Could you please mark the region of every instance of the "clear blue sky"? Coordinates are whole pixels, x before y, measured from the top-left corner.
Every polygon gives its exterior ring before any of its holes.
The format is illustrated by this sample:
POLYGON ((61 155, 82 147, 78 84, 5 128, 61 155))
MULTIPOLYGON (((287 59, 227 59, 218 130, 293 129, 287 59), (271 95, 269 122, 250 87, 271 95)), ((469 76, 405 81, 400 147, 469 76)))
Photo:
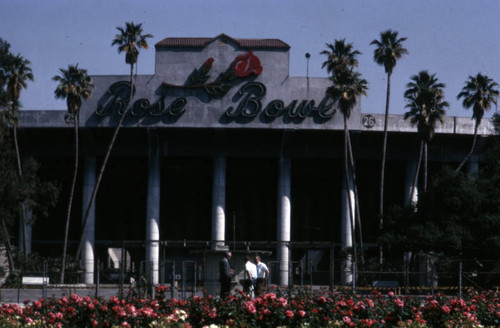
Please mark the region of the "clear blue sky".
MULTIPOLYGON (((451 105, 448 115, 471 116, 471 112, 463 110, 456 97, 468 76, 481 72, 500 82, 500 1, 492 0, 345 0, 164 0, 88 0, 84 1, 56 0, 2 0, 0 4, 0 36, 11 44, 11 51, 22 55, 31 61, 35 79, 22 94, 23 109, 65 109, 65 101, 54 99, 53 94, 56 85, 50 78, 62 67, 77 63, 93 75, 128 74, 129 68, 124 59, 111 44, 117 28, 128 21, 143 23, 144 31, 154 35, 151 46, 166 37, 213 37, 223 32, 235 38, 279 38, 290 45, 290 72, 292 76, 306 76, 305 52, 311 53, 309 72, 310 76, 325 77, 327 73, 320 68, 324 58, 319 53, 335 39, 344 38, 362 52, 359 70, 370 85, 368 96, 362 100, 362 112, 384 113, 386 78, 383 68, 373 62, 373 47, 368 44, 379 36, 379 32, 389 29, 396 30, 408 39, 405 44, 410 53, 398 62, 392 77, 391 113, 403 113, 405 103, 402 95, 410 76, 426 68, 446 84, 445 97, 451 105)), ((138 74, 152 74, 154 70, 154 47, 139 54, 138 74)))

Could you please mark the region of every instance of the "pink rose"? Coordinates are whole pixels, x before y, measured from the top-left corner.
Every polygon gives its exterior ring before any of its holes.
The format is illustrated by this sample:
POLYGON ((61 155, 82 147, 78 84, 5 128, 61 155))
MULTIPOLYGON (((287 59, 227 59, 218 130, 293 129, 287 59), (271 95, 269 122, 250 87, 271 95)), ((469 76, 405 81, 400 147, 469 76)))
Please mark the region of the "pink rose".
POLYGON ((236 58, 233 63, 232 66, 234 73, 239 77, 245 77, 252 74, 255 75, 259 75, 262 71, 262 67, 259 58, 252 53, 251 49, 247 54, 241 55, 236 58))
POLYGON ((285 298, 281 297, 277 299, 279 303, 280 303, 282 307, 285 307, 287 304, 287 300, 285 298))
POLYGON ((249 313, 254 314, 256 313, 256 308, 252 301, 248 301, 244 303, 246 309, 249 313))

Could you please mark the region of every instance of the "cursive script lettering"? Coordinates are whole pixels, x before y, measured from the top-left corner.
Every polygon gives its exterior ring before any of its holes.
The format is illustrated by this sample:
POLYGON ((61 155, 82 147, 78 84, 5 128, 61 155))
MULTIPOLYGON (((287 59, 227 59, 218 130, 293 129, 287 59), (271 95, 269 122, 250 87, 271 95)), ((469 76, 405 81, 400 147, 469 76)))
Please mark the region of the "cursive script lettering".
POLYGON ((242 86, 238 92, 238 96, 244 95, 240 102, 236 108, 230 107, 226 110, 226 115, 233 117, 239 116, 250 117, 254 117, 258 115, 261 110, 262 105, 261 100, 264 96, 266 92, 266 87, 262 83, 254 82, 249 82, 242 86))
POLYGON ((135 101, 131 109, 130 114, 136 117, 140 117, 149 115, 155 117, 160 117, 165 115, 169 115, 177 117, 182 115, 185 109, 186 102, 188 101, 184 98, 176 98, 169 106, 165 107, 165 97, 161 97, 157 102, 151 105, 148 99, 143 98, 135 101))
MULTIPOLYGON (((228 107, 224 113, 226 116, 235 118, 239 117, 254 118, 261 114, 265 115, 268 119, 274 119, 281 116, 285 116, 292 119, 298 118, 302 119, 310 117, 318 116, 323 119, 330 119, 336 113, 336 109, 334 101, 326 95, 316 107, 315 100, 293 100, 287 105, 280 99, 271 100, 267 105, 263 106, 262 101, 266 94, 266 87, 263 83, 257 82, 248 82, 240 87, 236 95, 237 106, 228 107)), ((168 106, 165 100, 166 96, 161 96, 155 103, 151 104, 149 100, 144 97, 133 102, 129 112, 132 117, 140 118, 145 117, 165 117, 163 116, 179 117, 183 115, 186 110, 187 103, 187 99, 183 97, 175 98, 168 106)), ((114 112, 121 114, 128 104, 130 96, 130 82, 120 81, 111 85, 99 103, 95 113, 100 116, 106 116, 110 115, 114 112)))
MULTIPOLYGON (((314 100, 302 100, 299 104, 298 100, 293 100, 287 107, 282 100, 272 100, 262 110, 265 115, 270 118, 274 118, 286 115, 290 118, 302 118, 311 117, 317 115, 324 119, 330 119, 336 112, 333 100, 326 95, 316 108, 314 100)), ((261 99, 265 96, 266 90, 265 86, 259 82, 249 82, 241 87, 238 92, 240 101, 237 107, 229 107, 225 112, 226 116, 233 117, 241 116, 248 117, 256 117, 261 111, 262 106, 261 99)))

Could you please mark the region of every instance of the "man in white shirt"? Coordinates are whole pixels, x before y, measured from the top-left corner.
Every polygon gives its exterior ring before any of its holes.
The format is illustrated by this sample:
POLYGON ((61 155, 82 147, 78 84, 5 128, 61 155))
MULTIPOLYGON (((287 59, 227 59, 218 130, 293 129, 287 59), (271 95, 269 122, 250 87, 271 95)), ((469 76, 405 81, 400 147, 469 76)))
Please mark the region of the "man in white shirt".
POLYGON ((260 295, 266 287, 267 285, 267 279, 269 275, 269 270, 266 264, 262 262, 259 255, 256 255, 255 258, 257 272, 256 291, 256 296, 260 295))
POLYGON ((245 284, 244 288, 246 293, 251 293, 256 285, 257 277, 257 268, 255 264, 251 262, 251 258, 248 254, 245 258, 246 259, 245 268, 245 284))

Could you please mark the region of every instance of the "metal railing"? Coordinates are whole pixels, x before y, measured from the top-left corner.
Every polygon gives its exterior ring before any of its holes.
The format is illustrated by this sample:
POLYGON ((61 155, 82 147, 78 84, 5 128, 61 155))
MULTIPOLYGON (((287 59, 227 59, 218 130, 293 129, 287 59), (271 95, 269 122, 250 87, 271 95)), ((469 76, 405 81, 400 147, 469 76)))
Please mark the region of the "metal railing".
MULTIPOLYGON (((403 260, 386 264, 390 269, 374 269, 362 264, 352 265, 345 251, 341 250, 338 244, 323 242, 286 242, 290 255, 288 270, 288 286, 282 286, 279 280, 279 263, 275 251, 282 243, 272 241, 266 242, 253 241, 241 242, 232 241, 230 250, 238 252, 260 253, 270 270, 268 285, 275 286, 314 289, 325 288, 332 290, 354 290, 358 292, 381 291, 393 290, 398 293, 415 294, 433 294, 437 292, 460 295, 464 288, 487 289, 498 289, 500 277, 500 259, 462 259, 441 264, 438 259, 429 260, 424 258, 410 263, 403 260)), ((67 272, 66 282, 71 280, 72 284, 58 285, 58 272, 53 272, 46 267, 40 272, 18 272, 19 277, 50 277, 46 285, 24 285, 20 282, 6 289, 16 289, 17 294, 14 298, 18 301, 23 301, 25 291, 33 290, 29 294, 38 298, 69 294, 77 292, 92 296, 123 295, 131 291, 140 289, 151 296, 154 291, 151 275, 153 264, 144 260, 147 241, 123 241, 111 246, 118 246, 130 254, 130 261, 123 257, 119 260, 118 268, 110 268, 109 261, 96 259, 93 285, 83 285, 82 272, 67 272)), ((159 284, 169 287, 169 296, 173 298, 187 298, 197 295, 203 295, 205 287, 205 265, 204 254, 211 251, 214 245, 221 241, 160 241, 160 259, 158 264, 159 284)), ((97 247, 110 247, 109 243, 105 244, 96 243, 97 247)), ((1 294, 5 296, 5 287, 1 294)), ((96 253, 104 254, 102 250, 96 253)))

